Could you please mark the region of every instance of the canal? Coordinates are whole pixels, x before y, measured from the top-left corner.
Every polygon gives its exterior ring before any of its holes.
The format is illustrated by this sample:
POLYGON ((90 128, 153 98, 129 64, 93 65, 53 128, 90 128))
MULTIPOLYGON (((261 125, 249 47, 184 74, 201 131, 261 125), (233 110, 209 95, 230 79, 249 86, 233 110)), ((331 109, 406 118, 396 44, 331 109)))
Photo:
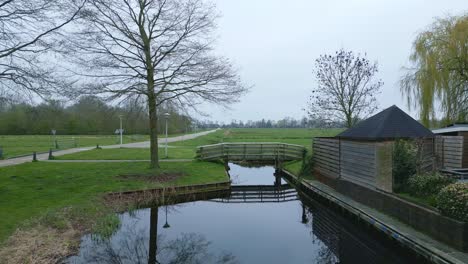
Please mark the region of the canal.
POLYGON ((136 210, 118 215, 122 223, 117 231, 107 240, 94 235, 87 235, 82 238, 79 254, 68 259, 67 263, 262 263, 422 263, 422 259, 416 259, 414 255, 400 247, 392 241, 375 232, 370 228, 346 218, 322 204, 299 193, 280 177, 274 175, 275 169, 269 166, 248 168, 230 164, 230 171, 233 187, 230 195, 212 199, 136 210))

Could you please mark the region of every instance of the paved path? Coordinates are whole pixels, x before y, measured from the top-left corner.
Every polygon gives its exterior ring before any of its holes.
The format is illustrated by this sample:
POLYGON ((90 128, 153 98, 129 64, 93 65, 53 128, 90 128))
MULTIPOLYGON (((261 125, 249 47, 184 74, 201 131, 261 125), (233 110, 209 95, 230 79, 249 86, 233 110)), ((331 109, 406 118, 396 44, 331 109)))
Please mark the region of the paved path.
MULTIPOLYGON (((192 139, 212 133, 218 130, 211 130, 198 133, 190 134, 174 137, 168 138, 168 143, 192 139)), ((0 167, 4 167, 9 166, 20 164, 32 161, 32 156, 28 156, 15 158, 3 160, 0 160, 0 167)), ((81 147, 79 148, 75 148, 57 151, 54 151, 54 156, 60 156, 84 151, 93 149, 96 147, 81 147)), ((124 144, 123 143, 122 147, 127 148, 150 148, 150 141, 141 142, 124 144)), ((43 154, 37 154, 37 160, 43 161, 48 160, 48 152, 43 154)), ((120 148, 120 145, 109 145, 107 146, 102 146, 102 148, 120 148)), ((165 138, 159 138, 160 147, 165 143, 165 138)), ((76 162, 85 162, 83 161, 73 161, 76 162)), ((92 160, 87 162, 93 162, 92 160)), ((114 162, 119 162, 117 161, 111 161, 114 162)))

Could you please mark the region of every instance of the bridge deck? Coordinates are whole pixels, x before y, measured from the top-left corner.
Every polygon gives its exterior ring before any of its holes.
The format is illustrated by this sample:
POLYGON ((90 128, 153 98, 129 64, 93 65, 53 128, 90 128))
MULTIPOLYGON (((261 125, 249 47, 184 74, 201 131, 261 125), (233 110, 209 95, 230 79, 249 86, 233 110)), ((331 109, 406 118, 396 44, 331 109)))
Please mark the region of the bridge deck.
POLYGON ((304 158, 306 153, 306 150, 304 146, 281 143, 221 143, 219 144, 201 146, 197 148, 197 158, 201 160, 218 160, 220 159, 232 161, 283 161, 300 160, 304 158))

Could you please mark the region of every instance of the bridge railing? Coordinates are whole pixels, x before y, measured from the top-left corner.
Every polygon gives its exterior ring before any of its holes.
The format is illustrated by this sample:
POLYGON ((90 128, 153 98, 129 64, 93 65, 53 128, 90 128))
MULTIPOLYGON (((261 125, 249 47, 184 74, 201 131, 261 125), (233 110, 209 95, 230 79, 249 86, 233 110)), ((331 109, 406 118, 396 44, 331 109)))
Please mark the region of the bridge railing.
POLYGON ((197 148, 197 158, 201 160, 210 160, 227 159, 232 161, 253 160, 257 161, 266 160, 278 160, 282 161, 297 160, 303 159, 306 153, 305 147, 300 145, 287 144, 283 143, 220 143, 211 145, 201 146, 197 148))

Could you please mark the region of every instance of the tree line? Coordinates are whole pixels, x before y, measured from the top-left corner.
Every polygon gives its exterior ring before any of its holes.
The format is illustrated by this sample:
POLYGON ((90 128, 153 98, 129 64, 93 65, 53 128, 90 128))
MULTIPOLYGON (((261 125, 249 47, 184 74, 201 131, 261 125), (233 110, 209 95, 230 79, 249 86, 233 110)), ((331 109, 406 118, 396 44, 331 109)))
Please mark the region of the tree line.
MULTIPOLYGON (((100 98, 95 96, 85 96, 80 98, 77 102, 67 105, 61 101, 55 100, 49 100, 37 105, 32 105, 26 102, 2 104, 0 107, 0 134, 9 135, 26 135, 30 134, 41 135, 51 134, 51 130, 55 130, 58 135, 82 135, 86 134, 101 135, 106 135, 113 134, 116 130, 120 128, 120 117, 121 115, 124 134, 149 134, 148 115, 148 111, 143 103, 133 100, 126 101, 120 105, 112 106, 100 98)), ((164 113, 168 113, 168 133, 184 133, 192 130, 193 120, 188 116, 177 112, 175 108, 171 107, 162 108, 158 115, 161 120, 165 119, 164 113)), ((159 122, 157 127, 160 134, 165 132, 165 122, 159 122)))
POLYGON ((199 128, 205 129, 218 128, 341 128, 346 126, 343 122, 329 122, 328 120, 320 119, 312 119, 305 117, 300 118, 302 119, 296 119, 291 117, 287 117, 282 119, 278 120, 263 119, 254 121, 252 120, 245 121, 239 120, 233 120, 229 123, 225 123, 214 121, 210 121, 206 120, 202 121, 197 120, 195 124, 199 128))

